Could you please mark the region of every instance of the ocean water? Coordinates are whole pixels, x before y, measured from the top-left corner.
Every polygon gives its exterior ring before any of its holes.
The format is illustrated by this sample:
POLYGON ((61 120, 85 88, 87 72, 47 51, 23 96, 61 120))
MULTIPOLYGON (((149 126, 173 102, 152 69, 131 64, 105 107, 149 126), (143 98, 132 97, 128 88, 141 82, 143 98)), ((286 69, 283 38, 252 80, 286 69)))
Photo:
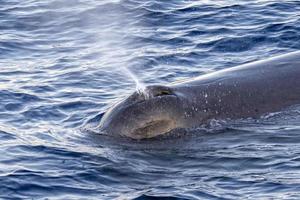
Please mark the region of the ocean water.
POLYGON ((191 0, 103 0, 99 1, 85 0, 50 0, 46 1, 28 0, 0 0, 0 199, 133 199, 137 200, 162 199, 300 199, 300 108, 296 107, 277 113, 267 115, 258 120, 249 119, 226 123, 218 121, 212 122, 210 129, 196 129, 187 134, 145 141, 134 141, 123 138, 118 139, 96 134, 89 130, 96 127, 103 113, 115 102, 123 98, 135 90, 135 82, 129 74, 128 69, 144 84, 165 84, 253 61, 266 58, 300 49, 300 1, 260 0, 246 1, 230 0, 226 1, 212 0, 199 1, 191 0))

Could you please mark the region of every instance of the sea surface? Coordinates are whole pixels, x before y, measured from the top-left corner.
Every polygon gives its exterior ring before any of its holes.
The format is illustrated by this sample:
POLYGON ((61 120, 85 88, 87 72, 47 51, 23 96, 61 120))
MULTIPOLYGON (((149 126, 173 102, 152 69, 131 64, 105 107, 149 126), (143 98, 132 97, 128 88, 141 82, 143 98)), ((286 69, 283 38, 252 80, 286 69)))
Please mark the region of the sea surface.
POLYGON ((191 0, 53 0, 42 1, 34 0, 0 0, 0 199, 133 199, 137 200, 160 199, 300 199, 300 108, 296 106, 282 112, 268 114, 257 120, 243 119, 232 122, 212 121, 210 128, 195 129, 184 135, 144 141, 135 141, 124 138, 113 138, 93 132, 102 115, 110 106, 135 90, 136 85, 128 70, 132 72, 142 84, 167 84, 174 81, 189 79, 203 74, 253 61, 260 60, 300 49, 300 1, 262 0, 205 0, 201 1, 191 0))

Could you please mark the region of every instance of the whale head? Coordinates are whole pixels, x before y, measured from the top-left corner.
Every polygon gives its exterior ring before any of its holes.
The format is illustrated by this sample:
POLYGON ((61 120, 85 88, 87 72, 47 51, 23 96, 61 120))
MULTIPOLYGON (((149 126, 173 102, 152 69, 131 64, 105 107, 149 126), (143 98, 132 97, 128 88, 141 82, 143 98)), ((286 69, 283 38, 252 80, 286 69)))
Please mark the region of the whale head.
POLYGON ((185 117, 184 99, 175 91, 170 87, 154 85, 154 86, 147 86, 144 92, 135 92, 128 97, 111 107, 104 115, 99 124, 100 131, 115 135, 120 135, 135 139, 151 138, 168 132, 176 128, 180 128, 184 126, 183 122, 185 117))

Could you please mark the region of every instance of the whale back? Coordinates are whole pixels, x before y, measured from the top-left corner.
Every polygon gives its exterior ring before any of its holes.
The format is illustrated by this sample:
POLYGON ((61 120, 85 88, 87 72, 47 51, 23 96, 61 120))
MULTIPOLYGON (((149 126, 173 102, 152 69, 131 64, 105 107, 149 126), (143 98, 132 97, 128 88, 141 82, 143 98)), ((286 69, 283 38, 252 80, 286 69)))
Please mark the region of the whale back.
POLYGON ((173 91, 183 94, 188 95, 192 105, 195 107, 200 105, 201 109, 207 110, 211 114, 208 118, 222 119, 227 118, 233 118, 256 117, 260 116, 265 113, 278 111, 286 107, 300 103, 300 51, 260 61, 249 63, 215 72, 195 78, 192 80, 169 85, 173 91))

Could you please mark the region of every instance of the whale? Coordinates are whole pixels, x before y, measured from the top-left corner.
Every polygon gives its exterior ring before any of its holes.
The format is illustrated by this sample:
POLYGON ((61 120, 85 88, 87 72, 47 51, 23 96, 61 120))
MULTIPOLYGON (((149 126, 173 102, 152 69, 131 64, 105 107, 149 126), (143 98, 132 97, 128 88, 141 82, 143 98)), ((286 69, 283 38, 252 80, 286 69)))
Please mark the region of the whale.
POLYGON ((300 51, 297 51, 262 60, 252 62, 206 74, 184 81, 177 82, 166 85, 150 85, 145 88, 143 92, 139 91, 135 91, 127 97, 110 107, 100 120, 98 127, 100 131, 115 136, 122 136, 137 140, 151 138, 168 133, 173 130, 195 128, 202 126, 208 123, 212 120, 218 120, 256 118, 268 113, 277 112, 289 107, 300 103, 300 51))

